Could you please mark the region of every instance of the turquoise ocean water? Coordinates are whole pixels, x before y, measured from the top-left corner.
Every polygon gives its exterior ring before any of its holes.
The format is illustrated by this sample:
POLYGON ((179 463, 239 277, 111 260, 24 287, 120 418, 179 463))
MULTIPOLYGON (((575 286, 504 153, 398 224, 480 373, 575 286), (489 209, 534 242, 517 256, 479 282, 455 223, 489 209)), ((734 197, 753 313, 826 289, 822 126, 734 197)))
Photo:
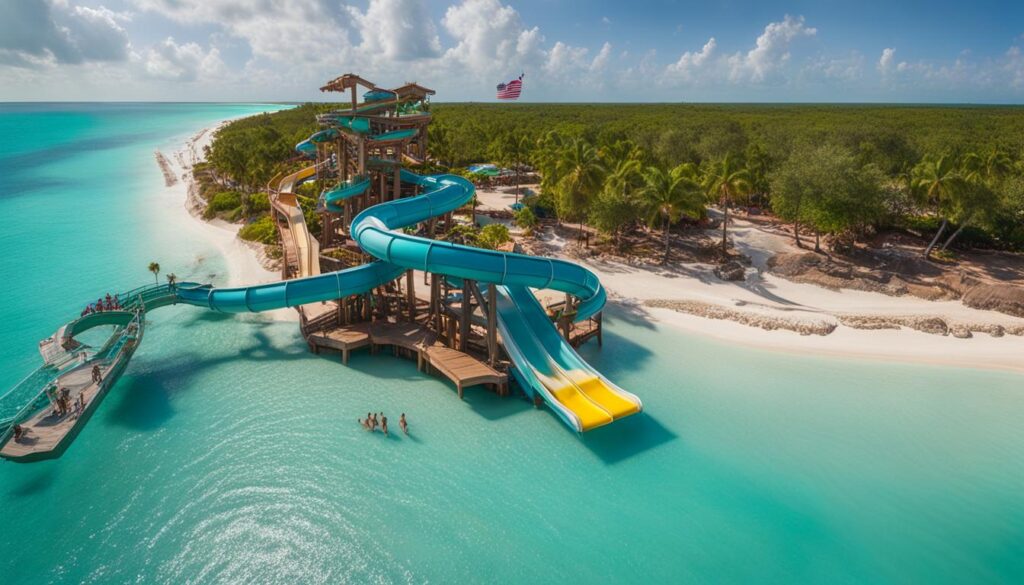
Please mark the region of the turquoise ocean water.
MULTIPOLYGON (((633 583, 991 583, 1024 582, 1024 377, 1004 373, 782 355, 743 349, 657 326, 622 308, 609 310, 605 347, 586 346, 583 357, 644 400, 648 412, 578 438, 548 412, 474 388, 460 402, 450 384, 418 373, 413 362, 356 353, 346 368, 333 356, 308 354, 294 324, 218 315, 190 307, 170 307, 152 314, 144 342, 127 371, 62 460, 27 465, 0 462, 0 575, 5 583, 243 582, 312 583, 628 582, 633 583), (411 437, 364 433, 354 420, 370 410, 410 415, 411 437)), ((99 294, 146 283, 150 259, 179 275, 224 282, 223 262, 203 239, 189 236, 161 198, 162 179, 152 151, 170 153, 198 129, 221 119, 267 109, 260 105, 70 104, 66 105, 0 105, 0 271, 4 284, 0 315, 0 387, 7 388, 39 363, 35 344, 99 294)))

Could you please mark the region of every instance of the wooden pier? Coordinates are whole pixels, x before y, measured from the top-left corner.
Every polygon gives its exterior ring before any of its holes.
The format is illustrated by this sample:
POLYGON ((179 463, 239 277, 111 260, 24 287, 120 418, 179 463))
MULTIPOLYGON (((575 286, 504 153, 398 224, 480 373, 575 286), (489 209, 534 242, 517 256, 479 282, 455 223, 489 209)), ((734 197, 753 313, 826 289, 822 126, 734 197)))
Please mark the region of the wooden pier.
POLYGON ((112 360, 89 361, 65 373, 52 382, 56 390, 66 388, 69 392, 69 401, 73 408, 80 396, 83 403, 82 411, 76 416, 72 411, 58 417, 53 406, 49 405, 19 424, 25 431, 25 435, 17 442, 12 435, 0 449, 0 456, 13 461, 30 462, 60 457, 88 421, 102 400, 124 370, 141 340, 142 326, 136 330, 120 334, 134 336, 127 340, 112 360), (100 369, 100 381, 93 381, 91 368, 97 364, 100 369))
POLYGON ((371 353, 375 353, 382 347, 391 346, 396 356, 405 354, 416 359, 418 369, 429 373, 435 370, 453 382, 461 399, 465 387, 482 384, 489 385, 500 395, 508 394, 508 376, 467 353, 444 346, 434 332, 419 323, 411 322, 390 322, 379 321, 372 323, 365 322, 339 326, 309 334, 307 340, 317 354, 324 348, 340 351, 342 362, 347 364, 349 353, 354 349, 369 346, 371 353))

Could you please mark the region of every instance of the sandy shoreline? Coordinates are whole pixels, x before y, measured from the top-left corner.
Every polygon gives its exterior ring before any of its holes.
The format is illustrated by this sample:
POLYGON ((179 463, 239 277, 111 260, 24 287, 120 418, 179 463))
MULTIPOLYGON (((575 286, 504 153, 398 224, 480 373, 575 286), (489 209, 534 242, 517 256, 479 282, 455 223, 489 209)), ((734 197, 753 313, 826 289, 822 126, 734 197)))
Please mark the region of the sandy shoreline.
MULTIPOLYGON (((203 128, 197 132, 169 157, 160 157, 163 174, 172 173, 182 181, 165 186, 168 206, 174 208, 173 215, 184 229, 212 245, 223 259, 227 275, 226 286, 241 286, 280 281, 280 272, 266 268, 260 261, 262 248, 236 237, 242 225, 229 223, 221 220, 206 221, 201 218, 203 204, 198 195, 197 186, 191 175, 192 166, 203 160, 204 148, 210 144, 217 130, 231 119, 220 122, 217 126, 203 128)), ((295 321, 299 318, 297 313, 290 308, 262 313, 274 320, 295 321)))
MULTIPOLYGON (((776 253, 793 250, 787 239, 740 220, 730 231, 736 247, 753 260, 745 281, 725 282, 714 275, 712 265, 680 264, 666 268, 656 264, 633 264, 611 259, 589 258, 582 261, 564 253, 570 243, 549 232, 538 237, 545 251, 582 263, 598 275, 609 292, 609 298, 633 311, 642 311, 653 322, 751 348, 792 353, 1003 370, 1024 373, 1024 320, 997 312, 969 308, 958 301, 935 301, 850 290, 830 290, 814 285, 787 281, 763 270, 767 259, 776 253), (868 328, 875 318, 891 323, 939 319, 952 328, 978 332, 968 339, 907 328, 868 328)), ((189 172, 213 137, 217 127, 201 129, 173 157, 170 166, 183 181, 171 187, 179 209, 193 227, 220 252, 225 262, 230 286, 277 281, 280 274, 261 265, 257 249, 236 237, 241 226, 220 221, 207 222, 201 219, 201 205, 189 172)), ((497 191, 480 191, 480 211, 505 211, 513 195, 497 191)), ((268 314, 275 320, 297 320, 296 312, 284 309, 268 314)))
MULTIPOLYGON (((598 274, 612 301, 648 315, 652 321, 689 332, 752 348, 793 353, 1004 370, 1024 373, 1024 319, 997 312, 969 308, 959 301, 931 301, 909 296, 890 296, 879 293, 849 290, 831 290, 815 285, 792 282, 766 272, 767 259, 778 253, 798 250, 786 238, 739 219, 729 232, 735 246, 753 261, 743 281, 729 282, 716 277, 712 264, 682 263, 664 267, 656 263, 628 263, 617 259, 587 258, 582 260, 564 252, 575 244, 547 231, 538 237, 542 251, 579 262, 598 274), (938 333, 923 332, 934 322, 939 322, 938 333), (957 338, 954 333, 968 335, 972 338, 957 338)), ((480 209, 506 210, 513 196, 504 191, 480 191, 480 209)))

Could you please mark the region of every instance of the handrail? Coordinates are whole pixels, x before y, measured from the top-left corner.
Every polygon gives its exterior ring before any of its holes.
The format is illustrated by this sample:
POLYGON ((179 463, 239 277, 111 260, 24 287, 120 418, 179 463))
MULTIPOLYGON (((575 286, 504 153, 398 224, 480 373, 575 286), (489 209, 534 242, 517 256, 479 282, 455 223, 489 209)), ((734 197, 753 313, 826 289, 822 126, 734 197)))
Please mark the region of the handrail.
MULTIPOLYGON (((79 368, 98 363, 110 364, 119 359, 129 339, 138 337, 139 332, 144 325, 142 320, 143 312, 138 310, 135 318, 118 334, 118 338, 114 345, 113 356, 102 358, 97 361, 87 361, 77 366, 60 371, 41 385, 41 389, 14 415, 0 421, 0 445, 5 444, 12 434, 14 424, 37 412, 39 408, 45 406, 40 402, 40 398, 45 396, 46 390, 52 386, 59 378, 79 368), (131 331, 132 324, 136 325, 135 331, 131 331)), ((48 397, 46 402, 50 403, 48 397)))

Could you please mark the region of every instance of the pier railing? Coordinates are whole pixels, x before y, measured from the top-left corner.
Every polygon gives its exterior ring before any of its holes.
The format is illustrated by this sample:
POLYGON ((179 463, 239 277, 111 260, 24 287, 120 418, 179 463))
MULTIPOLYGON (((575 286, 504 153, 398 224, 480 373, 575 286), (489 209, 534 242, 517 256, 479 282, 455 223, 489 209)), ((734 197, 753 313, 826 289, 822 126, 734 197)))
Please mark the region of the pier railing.
POLYGON ((50 367, 44 366, 38 369, 1 397, 0 402, 11 397, 12 402, 19 395, 29 392, 28 387, 38 388, 33 396, 14 414, 0 419, 0 446, 4 445, 11 437, 14 425, 29 419, 42 409, 51 405, 50 400, 46 393, 47 389, 56 385, 60 378, 74 370, 84 367, 99 364, 112 364, 120 358, 128 341, 138 338, 143 326, 144 311, 137 311, 135 316, 113 341, 104 345, 105 355, 58 371, 50 367))

